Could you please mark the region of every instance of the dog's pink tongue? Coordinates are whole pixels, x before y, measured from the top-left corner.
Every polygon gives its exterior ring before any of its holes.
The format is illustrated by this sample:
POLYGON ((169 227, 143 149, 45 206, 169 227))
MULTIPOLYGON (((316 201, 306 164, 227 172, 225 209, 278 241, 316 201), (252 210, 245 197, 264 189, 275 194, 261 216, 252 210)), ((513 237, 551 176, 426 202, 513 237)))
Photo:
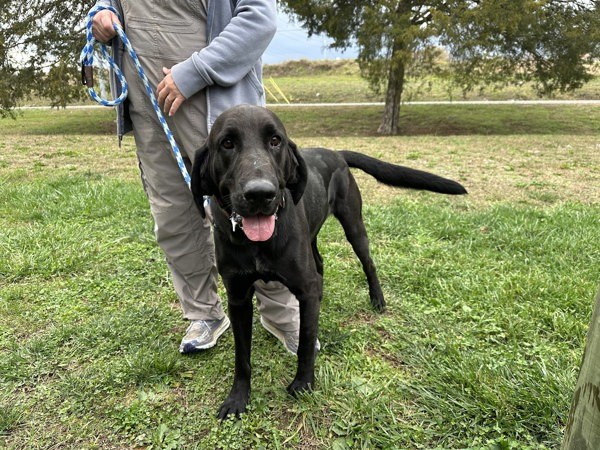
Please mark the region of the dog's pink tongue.
POLYGON ((268 216, 260 215, 252 217, 244 217, 242 220, 242 225, 244 233, 249 240, 259 242, 269 240, 274 233, 275 223, 275 215, 268 216))

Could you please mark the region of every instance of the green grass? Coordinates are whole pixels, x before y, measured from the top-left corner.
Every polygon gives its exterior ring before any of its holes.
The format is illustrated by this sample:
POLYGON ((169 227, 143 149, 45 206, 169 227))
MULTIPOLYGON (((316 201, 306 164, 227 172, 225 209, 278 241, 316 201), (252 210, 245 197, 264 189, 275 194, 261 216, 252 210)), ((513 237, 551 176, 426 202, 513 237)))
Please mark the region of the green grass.
MULTIPOLYGON (((361 77, 358 63, 353 59, 316 61, 300 60, 264 66, 263 79, 267 92, 267 102, 271 104, 300 103, 329 103, 384 102, 383 93, 375 93, 370 87, 368 81, 361 77)), ((431 101, 480 100, 532 100, 547 99, 570 100, 596 100, 600 98, 600 77, 594 68, 595 77, 577 90, 566 92, 556 92, 551 95, 540 96, 531 83, 512 85, 501 84, 476 86, 472 91, 465 93, 448 79, 434 76, 408 77, 404 87, 402 100, 406 102, 431 101)), ((46 99, 34 97, 28 100, 28 105, 40 106, 49 104, 46 99)), ((89 98, 83 103, 94 104, 89 98)))
POLYGON ((293 377, 295 361, 254 319, 253 382, 250 410, 240 421, 219 422, 214 416, 232 381, 234 344, 231 333, 225 334, 216 348, 189 358, 176 353, 185 325, 160 252, 155 245, 148 205, 138 180, 131 137, 120 150, 109 133, 112 117, 104 111, 27 111, 18 121, 0 120, 0 356, 0 449, 178 448, 196 449, 358 449, 470 448, 491 449, 558 449, 582 352, 600 267, 600 210, 597 189, 600 161, 597 150, 598 111, 583 108, 499 107, 428 109, 405 107, 411 132, 399 137, 375 137, 378 108, 278 110, 298 144, 348 148, 459 179, 471 193, 465 198, 386 189, 357 174, 366 202, 364 213, 372 249, 389 307, 383 316, 370 310, 364 276, 337 222, 327 221, 319 241, 326 268, 315 391, 296 400, 287 395, 284 388, 293 377))
MULTIPOLYGON (((401 108, 400 134, 404 136, 425 135, 561 135, 569 134, 586 135, 597 135, 600 131, 600 125, 597 119, 597 106, 559 106, 555 105, 525 106, 499 105, 406 105, 401 108)), ((274 105, 271 107, 283 118, 291 135, 310 136, 376 136, 378 127, 382 114, 382 107, 368 106, 329 108, 287 108, 274 105), (335 112, 343 111, 342 115, 335 112)))
MULTIPOLYGON (((406 105, 401 108, 401 136, 437 135, 596 135, 600 132, 596 106, 574 105, 406 105)), ((290 136, 377 136, 377 130, 383 109, 379 106, 333 107, 316 108, 312 107, 281 107, 277 105, 269 105, 284 121, 290 136)), ((22 113, 21 120, 0 119, 0 132, 22 136, 68 135, 76 139, 92 139, 89 135, 105 134, 113 136, 115 127, 113 110, 109 109, 67 109, 53 115, 53 120, 49 122, 47 110, 28 110, 22 113)))
MULTIPOLYGON (((385 96, 373 92, 369 87, 369 83, 360 76, 360 71, 356 62, 352 60, 334 60, 316 61, 300 60, 265 66, 265 85, 270 92, 266 98, 272 103, 285 103, 284 97, 293 103, 346 102, 364 102, 383 101, 385 96), (284 93, 283 97, 273 83, 284 93)), ((600 98, 600 77, 596 76, 582 87, 570 92, 556 92, 551 96, 541 97, 531 83, 516 85, 506 85, 502 84, 477 86, 471 91, 465 93, 448 79, 432 76, 417 78, 408 76, 403 93, 403 101, 464 100, 533 100, 542 98, 591 100, 600 98)))

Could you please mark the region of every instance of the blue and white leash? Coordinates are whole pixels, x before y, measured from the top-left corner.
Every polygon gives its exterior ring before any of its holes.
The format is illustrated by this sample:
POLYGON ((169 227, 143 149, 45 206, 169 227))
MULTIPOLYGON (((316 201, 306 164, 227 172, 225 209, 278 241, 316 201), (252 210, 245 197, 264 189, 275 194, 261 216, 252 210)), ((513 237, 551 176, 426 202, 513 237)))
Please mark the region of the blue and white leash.
MULTIPOLYGON (((100 97, 95 91, 93 87, 92 68, 93 63, 94 45, 97 42, 92 33, 92 25, 93 17, 99 12, 103 10, 108 10, 113 12, 121 20, 120 15, 114 7, 96 6, 90 10, 87 17, 86 32, 86 37, 87 41, 80 55, 80 59, 82 66, 82 80, 84 84, 88 86, 88 90, 90 97, 100 104, 106 106, 115 106, 122 103, 126 98, 128 94, 128 84, 122 72, 110 55, 105 44, 100 43, 100 48, 103 55, 114 70, 121 84, 121 92, 118 98, 111 100, 107 100, 100 97)), ((155 95, 146 75, 141 65, 138 57, 123 29, 117 23, 113 23, 114 29, 124 44, 127 51, 135 64, 138 74, 144 85, 147 93, 150 98, 156 114, 168 139, 182 175, 188 187, 191 188, 191 179, 184 162, 177 144, 161 110, 155 95)))

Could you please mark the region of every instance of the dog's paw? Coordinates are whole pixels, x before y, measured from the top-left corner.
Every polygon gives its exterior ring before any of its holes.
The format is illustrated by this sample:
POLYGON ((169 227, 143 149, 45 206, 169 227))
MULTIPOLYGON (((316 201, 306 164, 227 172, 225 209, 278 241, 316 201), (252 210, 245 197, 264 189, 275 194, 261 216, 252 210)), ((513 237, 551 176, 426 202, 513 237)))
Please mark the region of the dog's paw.
POLYGON ((234 397, 229 396, 221 406, 218 411, 217 418, 221 420, 224 420, 231 416, 232 416, 238 419, 240 418, 240 414, 246 412, 247 399, 232 398, 234 397))
POLYGON ((299 380, 295 379, 287 388, 287 392, 292 396, 296 398, 298 394, 306 392, 312 392, 312 382, 304 380, 299 380))
POLYGON ((384 296, 378 296, 376 297, 372 297, 370 298, 371 302, 371 304, 376 311, 380 313, 381 313, 385 312, 386 308, 386 303, 383 297, 384 296))

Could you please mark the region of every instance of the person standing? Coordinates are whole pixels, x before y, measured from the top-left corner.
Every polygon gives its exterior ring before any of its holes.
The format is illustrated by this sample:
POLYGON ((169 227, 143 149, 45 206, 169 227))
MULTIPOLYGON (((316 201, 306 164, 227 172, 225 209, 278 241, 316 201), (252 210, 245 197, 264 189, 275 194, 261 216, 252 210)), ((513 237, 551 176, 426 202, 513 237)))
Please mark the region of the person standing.
MULTIPOLYGON (((190 191, 181 174, 169 144, 131 58, 126 54, 113 26, 113 21, 122 25, 156 94, 189 172, 195 151, 203 145, 216 118, 226 109, 241 103, 265 105, 265 98, 262 83, 261 56, 276 32, 276 0, 185 0, 171 1, 149 0, 97 0, 96 6, 113 6, 123 20, 109 10, 101 10, 93 18, 92 32, 97 41, 112 43, 114 59, 128 81, 129 93, 126 102, 118 107, 117 131, 120 140, 125 132, 133 131, 143 187, 149 200, 157 242, 163 251, 184 316, 190 323, 178 349, 185 354, 213 347, 230 325, 217 293, 217 274, 211 224, 201 218, 190 191)), ((297 299, 281 284, 257 282, 256 293, 262 326, 281 341, 288 351, 295 354, 298 346, 299 312, 297 299)), ((118 88, 118 80, 111 81, 118 88)))

